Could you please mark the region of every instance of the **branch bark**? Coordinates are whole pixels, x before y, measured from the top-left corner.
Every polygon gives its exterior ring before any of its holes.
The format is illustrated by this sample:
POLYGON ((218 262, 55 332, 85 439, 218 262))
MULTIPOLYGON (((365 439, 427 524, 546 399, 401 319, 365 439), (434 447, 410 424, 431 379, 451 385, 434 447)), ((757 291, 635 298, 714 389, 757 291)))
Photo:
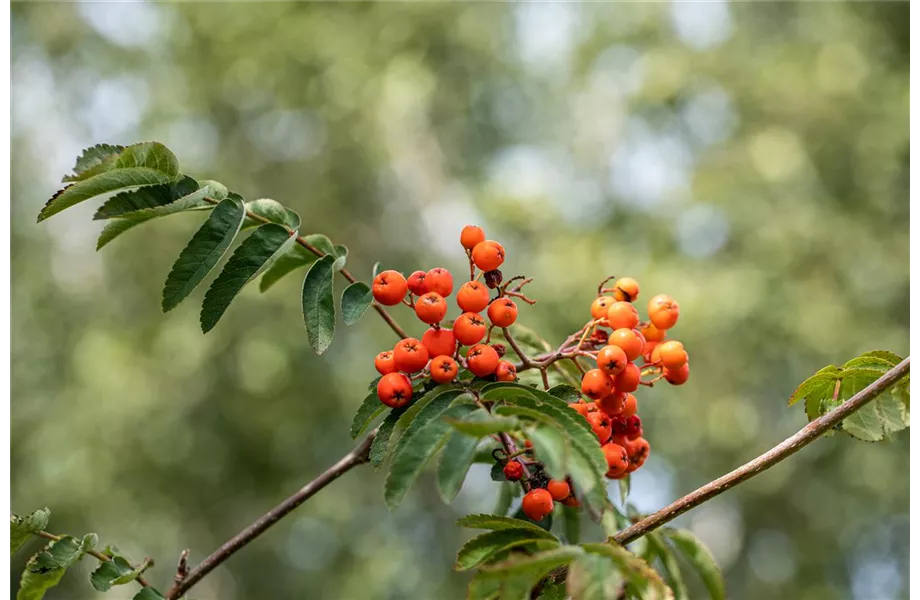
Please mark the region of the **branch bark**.
POLYGON ((167 600, 175 600, 181 597, 194 585, 237 551, 251 542, 277 522, 319 491, 353 468, 368 462, 370 448, 376 434, 375 430, 364 438, 362 442, 340 460, 299 490, 270 510, 221 546, 199 564, 190 570, 186 576, 181 577, 177 574, 176 581, 167 594, 167 600))
POLYGON ((910 356, 840 406, 809 423, 798 432, 765 453, 725 475, 703 486, 655 513, 648 516, 616 534, 613 539, 620 544, 627 544, 658 528, 691 509, 713 498, 777 464, 803 448, 840 423, 847 417, 876 398, 910 372, 910 356))

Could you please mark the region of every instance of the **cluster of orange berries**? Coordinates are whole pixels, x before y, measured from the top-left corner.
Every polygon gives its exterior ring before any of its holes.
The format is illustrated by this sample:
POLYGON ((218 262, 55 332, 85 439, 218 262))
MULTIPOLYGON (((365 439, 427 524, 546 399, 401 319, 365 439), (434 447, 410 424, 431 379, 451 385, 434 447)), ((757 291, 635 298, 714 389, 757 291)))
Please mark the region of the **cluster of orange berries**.
MULTIPOLYGON (((572 488, 567 481, 550 479, 543 474, 541 466, 537 464, 538 473, 534 474, 529 480, 531 487, 522 500, 521 510, 531 519, 538 522, 544 519, 553 509, 553 501, 560 502, 569 506, 578 506, 579 502, 572 492, 572 488)), ((520 481, 524 474, 524 466, 519 460, 511 459, 506 462, 503 468, 504 477, 510 481, 520 481)), ((528 453, 532 446, 528 440, 528 453)))
POLYGON ((426 271, 416 271, 407 278, 395 270, 382 271, 373 279, 372 292, 374 299, 382 305, 391 306, 403 303, 413 308, 418 319, 430 326, 420 339, 408 337, 399 341, 393 349, 379 353, 375 359, 375 367, 382 376, 377 385, 378 398, 386 405, 395 408, 405 406, 411 399, 413 391, 412 378, 428 376, 437 383, 448 383, 456 379, 462 366, 481 379, 493 377, 500 381, 515 381, 517 376, 514 364, 503 359, 504 345, 481 343, 493 327, 505 328, 516 322, 518 311, 516 303, 499 289, 502 278, 499 268, 505 260, 505 250, 498 242, 487 240, 481 228, 469 224, 461 232, 461 244, 465 249, 471 265, 471 278, 457 289, 456 302, 462 312, 449 328, 441 325, 448 312, 447 299, 453 291, 453 276, 448 270, 440 267, 426 271), (498 297, 491 298, 490 289, 499 288, 498 297), (478 268, 485 281, 479 281, 473 267, 478 268), (460 354, 460 346, 468 346, 465 357, 460 354), (489 327, 481 315, 487 311, 489 327))
POLYGON ((637 401, 633 393, 643 384, 650 385, 661 378, 676 386, 685 383, 689 377, 688 355, 680 341, 665 339, 668 330, 676 324, 679 316, 679 304, 672 298, 663 294, 656 295, 648 303, 649 320, 642 323, 634 303, 639 295, 639 284, 633 278, 625 277, 617 280, 613 288, 602 288, 590 307, 594 330, 590 342, 594 347, 601 346, 597 352, 586 355, 596 357, 596 367, 585 372, 582 379, 582 393, 589 401, 582 399, 569 406, 586 418, 601 444, 608 466, 607 478, 619 479, 641 467, 649 455, 650 449, 648 441, 644 439, 641 420, 637 413, 637 401), (656 374, 651 381, 642 381, 643 374, 656 374), (641 367, 634 362, 641 358, 644 363, 641 367))

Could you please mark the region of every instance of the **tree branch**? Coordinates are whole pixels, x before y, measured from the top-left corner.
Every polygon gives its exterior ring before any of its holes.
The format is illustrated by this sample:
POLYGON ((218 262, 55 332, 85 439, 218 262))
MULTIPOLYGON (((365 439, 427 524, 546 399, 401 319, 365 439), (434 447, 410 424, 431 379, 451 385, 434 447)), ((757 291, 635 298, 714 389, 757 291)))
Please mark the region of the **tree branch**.
POLYGON ((876 398, 910 372, 910 357, 906 357, 903 361, 841 405, 803 427, 800 431, 760 456, 683 497, 655 513, 648 516, 616 534, 613 539, 617 542, 625 545, 662 526, 678 516, 777 464, 803 448, 840 423, 848 416, 876 398))
POLYGON ((326 486, 354 467, 368 462, 370 448, 376 434, 375 430, 366 436, 360 444, 335 464, 299 490, 270 510, 221 546, 199 564, 189 571, 187 576, 181 578, 177 576, 177 580, 167 594, 167 600, 177 600, 205 576, 239 550, 251 542, 278 521, 326 486))

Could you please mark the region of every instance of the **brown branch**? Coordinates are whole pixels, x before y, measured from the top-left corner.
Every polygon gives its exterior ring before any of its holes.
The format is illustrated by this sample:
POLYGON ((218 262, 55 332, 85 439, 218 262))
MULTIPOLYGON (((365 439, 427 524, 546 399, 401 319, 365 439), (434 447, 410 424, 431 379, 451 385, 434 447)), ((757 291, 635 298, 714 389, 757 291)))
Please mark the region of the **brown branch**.
MULTIPOLYGON (((34 535, 53 541, 60 541, 63 537, 44 531, 38 531, 33 533, 34 535)), ((112 560, 111 558, 95 550, 90 550, 85 553, 92 556, 101 562, 108 562, 112 560)), ((143 576, 139 575, 135 580, 143 587, 147 587, 150 585, 143 576)), ((146 558, 142 564, 146 564, 146 568, 153 566, 154 562, 152 559, 146 558)), ((133 564, 131 568, 135 568, 133 564)))
POLYGON ((167 600, 176 600, 182 596, 201 579, 239 550, 251 542, 278 521, 326 486, 354 467, 368 462, 370 449, 376 434, 376 430, 366 436, 360 444, 336 463, 299 490, 270 510, 221 546, 199 564, 189 571, 187 575, 180 579, 177 575, 177 580, 166 596, 167 600))
POLYGON ((660 527, 678 516, 777 464, 803 448, 840 423, 847 417, 880 395, 910 372, 910 357, 906 357, 903 361, 841 405, 819 418, 812 421, 795 434, 760 456, 683 497, 655 513, 648 516, 616 534, 613 539, 620 544, 627 544, 660 527))

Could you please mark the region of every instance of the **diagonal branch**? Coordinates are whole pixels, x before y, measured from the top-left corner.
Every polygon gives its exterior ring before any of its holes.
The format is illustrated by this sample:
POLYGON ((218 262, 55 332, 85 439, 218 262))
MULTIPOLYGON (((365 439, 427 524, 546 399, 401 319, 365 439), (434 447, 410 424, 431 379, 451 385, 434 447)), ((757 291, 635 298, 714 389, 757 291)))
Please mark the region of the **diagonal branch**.
POLYGON ((613 539, 620 544, 627 544, 660 527, 678 516, 777 464, 803 448, 840 423, 848 416, 876 398, 910 372, 910 356, 900 363, 840 406, 809 423, 798 432, 765 453, 745 464, 683 497, 655 513, 648 516, 616 534, 613 539))
POLYGON ((291 512, 323 488, 354 467, 368 462, 370 448, 376 434, 375 430, 366 436, 360 444, 336 463, 302 488, 263 515, 221 546, 183 577, 177 575, 175 583, 165 597, 169 600, 175 600, 181 597, 194 585, 237 551, 251 542, 283 517, 291 512))

